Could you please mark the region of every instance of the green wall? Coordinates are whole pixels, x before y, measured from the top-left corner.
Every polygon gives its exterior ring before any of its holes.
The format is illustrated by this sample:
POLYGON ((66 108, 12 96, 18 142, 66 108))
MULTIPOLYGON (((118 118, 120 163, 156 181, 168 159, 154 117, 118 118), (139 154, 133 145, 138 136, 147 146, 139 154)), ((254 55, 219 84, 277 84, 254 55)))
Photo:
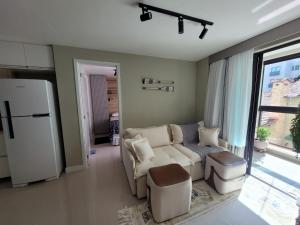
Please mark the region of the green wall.
POLYGON ((204 111, 206 96, 208 79, 209 71, 209 58, 207 58, 200 60, 197 64, 197 73, 196 92, 196 110, 197 120, 199 121, 204 119, 204 111))
POLYGON ((74 70, 73 59, 95 60, 109 62, 120 63, 121 75, 121 86, 123 119, 123 124, 124 128, 131 127, 141 127, 171 123, 186 123, 196 121, 196 92, 197 70, 197 63, 193 62, 174 60, 128 54, 107 52, 69 47, 59 46, 53 46, 55 64, 60 107, 66 159, 67 166, 82 165, 80 138, 76 95, 75 90, 74 70), (142 86, 141 81, 144 76, 175 81, 175 92, 171 93, 152 91, 145 91, 141 89, 142 86))

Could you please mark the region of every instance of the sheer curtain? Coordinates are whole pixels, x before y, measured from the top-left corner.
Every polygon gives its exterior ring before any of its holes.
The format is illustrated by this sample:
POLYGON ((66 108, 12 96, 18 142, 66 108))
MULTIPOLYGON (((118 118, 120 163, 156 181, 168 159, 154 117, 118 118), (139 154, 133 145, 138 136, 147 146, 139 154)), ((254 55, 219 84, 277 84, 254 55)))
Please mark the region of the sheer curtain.
POLYGON ((223 118, 224 96, 224 83, 225 77, 226 61, 224 60, 220 60, 216 62, 215 62, 210 65, 209 74, 208 85, 206 99, 204 117, 205 126, 208 127, 217 127, 221 128, 222 126, 223 118))
POLYGON ((225 99, 224 115, 223 132, 223 138, 227 141, 229 145, 229 149, 236 154, 243 156, 244 152, 244 148, 246 143, 246 139, 248 123, 249 111, 251 98, 252 84, 252 78, 253 56, 254 50, 250 50, 245 52, 235 55, 229 58, 225 84, 226 88, 225 99))

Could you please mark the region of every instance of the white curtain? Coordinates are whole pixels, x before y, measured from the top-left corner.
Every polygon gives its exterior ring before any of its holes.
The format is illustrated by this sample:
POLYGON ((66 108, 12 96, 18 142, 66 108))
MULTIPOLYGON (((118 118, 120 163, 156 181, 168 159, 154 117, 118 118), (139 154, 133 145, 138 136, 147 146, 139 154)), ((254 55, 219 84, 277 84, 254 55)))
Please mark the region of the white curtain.
POLYGON ((220 60, 216 62, 215 62, 210 65, 209 74, 208 85, 206 99, 204 117, 205 126, 208 127, 212 128, 213 127, 217 127, 221 128, 222 127, 223 117, 224 95, 224 83, 225 77, 226 61, 224 60, 220 60))
POLYGON ((229 58, 228 66, 226 76, 226 84, 225 105, 224 114, 223 133, 223 137, 228 143, 232 151, 237 154, 243 156, 246 139, 248 125, 249 111, 251 98, 252 84, 253 51, 254 50, 250 50, 245 52, 235 55, 229 58))

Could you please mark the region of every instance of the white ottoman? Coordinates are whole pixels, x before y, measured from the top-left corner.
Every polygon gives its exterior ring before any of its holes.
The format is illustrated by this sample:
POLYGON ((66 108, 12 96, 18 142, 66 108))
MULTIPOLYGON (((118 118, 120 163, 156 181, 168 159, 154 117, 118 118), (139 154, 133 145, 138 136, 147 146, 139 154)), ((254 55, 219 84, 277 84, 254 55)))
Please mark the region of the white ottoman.
POLYGON ((247 166, 246 160, 235 155, 227 151, 222 151, 224 152, 209 153, 206 158, 205 173, 205 178, 206 182, 220 194, 225 194, 236 190, 241 189, 246 177, 246 164, 247 166))
POLYGON ((151 208, 154 221, 159 223, 170 219, 188 212, 190 209, 191 198, 192 188, 192 182, 191 177, 185 169, 178 164, 171 164, 163 166, 156 167, 149 169, 147 176, 147 196, 150 208, 151 208))

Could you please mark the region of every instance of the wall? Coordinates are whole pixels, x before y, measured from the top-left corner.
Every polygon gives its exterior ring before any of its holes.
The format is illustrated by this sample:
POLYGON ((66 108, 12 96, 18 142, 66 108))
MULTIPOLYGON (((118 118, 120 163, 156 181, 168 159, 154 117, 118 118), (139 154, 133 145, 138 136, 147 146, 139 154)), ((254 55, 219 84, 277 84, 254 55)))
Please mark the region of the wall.
POLYGON ((214 54, 209 57, 209 62, 211 63, 231 56, 250 49, 255 48, 261 49, 270 46, 277 45, 280 43, 286 42, 292 39, 299 39, 300 35, 299 26, 300 28, 300 17, 290 22, 268 31, 249 39, 231 47, 214 54))
POLYGON ((197 80, 196 84, 197 90, 196 88, 197 93, 196 96, 196 100, 197 120, 199 121, 204 119, 204 112, 206 96, 208 79, 209 71, 209 58, 207 58, 200 60, 197 64, 197 80))
POLYGON ((99 51, 59 46, 53 46, 58 89, 64 140, 67 166, 73 166, 82 164, 77 104, 75 90, 73 59, 97 60, 102 61, 120 63, 121 75, 121 88, 123 119, 123 127, 141 127, 171 123, 186 123, 196 121, 196 78, 197 64, 193 62, 174 60, 134 55, 99 51), (143 76, 149 76, 155 78, 175 81, 175 92, 171 93, 152 91, 145 91, 141 89, 141 81, 143 76))

